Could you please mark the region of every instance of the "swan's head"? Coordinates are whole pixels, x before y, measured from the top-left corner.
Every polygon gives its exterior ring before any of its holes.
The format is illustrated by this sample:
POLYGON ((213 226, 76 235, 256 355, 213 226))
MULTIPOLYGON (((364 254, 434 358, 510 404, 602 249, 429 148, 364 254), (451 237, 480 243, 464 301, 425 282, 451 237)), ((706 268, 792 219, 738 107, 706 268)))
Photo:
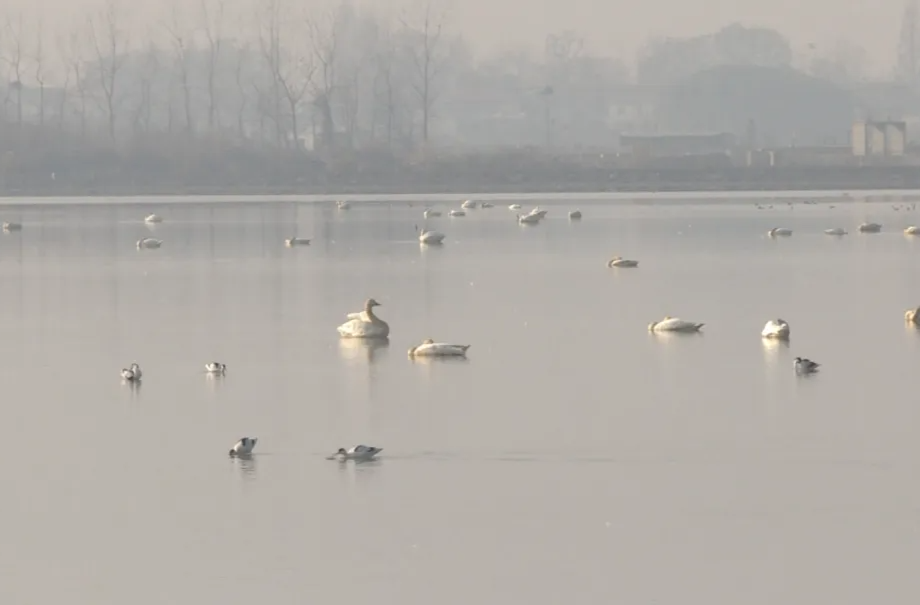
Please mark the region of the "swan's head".
POLYGON ((910 309, 905 312, 905 320, 909 322, 914 322, 920 320, 920 313, 917 312, 920 311, 920 307, 915 309, 910 309))
POLYGON ((336 454, 341 455, 347 455, 347 450, 346 452, 345 448, 339 448, 336 453, 336 454))
POLYGON ((365 306, 365 307, 369 309, 377 306, 381 306, 382 305, 373 298, 371 298, 366 301, 365 306))
POLYGON ((434 344, 434 343, 433 339, 427 338, 429 339, 425 339, 422 344, 431 345, 429 344, 434 344))
POLYGON ((616 262, 620 261, 622 257, 618 256, 615 256, 609 261, 607 266, 609 267, 613 267, 614 266, 616 262))
POLYGON ((648 326, 648 330, 651 332, 653 332, 655 328, 658 324, 660 322, 651 322, 648 326))

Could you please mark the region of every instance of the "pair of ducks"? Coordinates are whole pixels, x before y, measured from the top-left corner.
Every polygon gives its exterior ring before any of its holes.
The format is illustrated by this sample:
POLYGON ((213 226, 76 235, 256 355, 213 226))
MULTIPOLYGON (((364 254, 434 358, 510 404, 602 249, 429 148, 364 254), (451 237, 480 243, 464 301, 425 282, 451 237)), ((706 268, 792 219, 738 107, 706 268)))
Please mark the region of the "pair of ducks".
MULTIPOLYGON (((359 461, 366 461, 372 459, 381 452, 383 448, 363 445, 358 445, 348 449, 340 448, 326 459, 336 459, 342 461, 350 460, 359 461)), ((243 437, 235 443, 233 447, 229 450, 229 456, 234 457, 247 457, 251 455, 258 441, 258 438, 243 437)))
MULTIPOLYGON (((135 362, 128 368, 123 368, 121 371, 121 377, 128 382, 139 382, 142 378, 142 371, 139 365, 135 362)), ((218 362, 210 362, 204 365, 206 373, 213 375, 225 375, 227 367, 226 364, 218 362)))
MULTIPOLYGON (((357 338, 383 340, 388 338, 390 331, 389 325, 375 314, 374 308, 381 305, 375 299, 371 298, 366 301, 363 312, 349 313, 347 317, 347 321, 336 328, 342 338, 357 338)), ((423 343, 409 349, 409 357, 464 357, 471 345, 463 345, 444 343, 437 343, 430 339, 426 339, 423 343)))

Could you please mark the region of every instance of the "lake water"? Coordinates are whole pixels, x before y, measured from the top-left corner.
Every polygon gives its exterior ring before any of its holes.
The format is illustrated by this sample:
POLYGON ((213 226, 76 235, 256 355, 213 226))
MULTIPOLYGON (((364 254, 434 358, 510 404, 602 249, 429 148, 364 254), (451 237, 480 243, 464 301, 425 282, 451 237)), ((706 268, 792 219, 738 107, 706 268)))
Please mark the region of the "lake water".
POLYGON ((414 238, 423 207, 391 201, 338 211, 330 204, 123 203, 3 206, 0 220, 22 221, 22 232, 0 235, 0 366, 4 493, 0 500, 0 602, 11 605, 392 603, 400 605, 614 603, 645 605, 782 605, 908 603, 920 597, 920 440, 920 332, 905 328, 904 309, 920 304, 920 238, 904 237, 900 229, 920 221, 920 212, 848 200, 757 210, 751 200, 611 202, 597 199, 542 203, 549 217, 536 227, 519 226, 504 205, 428 222, 448 235, 443 248, 421 249, 414 238), (386 348, 339 340, 335 327, 372 295, 393 332, 386 348), (411 362, 405 351, 425 338, 471 344, 468 361, 411 362), (703 334, 672 338, 650 335, 645 325, 668 314, 706 323, 703 334), (385 447, 379 462, 357 465, 323 459, 337 448, 358 443, 385 447), (779 316, 792 325, 791 346, 766 347, 758 335, 766 320, 779 316), (230 459, 226 451, 243 434, 260 438, 252 460, 230 459), (146 374, 140 390, 120 384, 119 370, 136 359, 146 374), (791 369, 795 354, 823 363, 820 374, 798 379, 791 369), (212 359, 229 364, 226 378, 212 381, 201 370, 212 359), (607 269, 614 254, 641 260, 637 270, 607 269), (138 252, 134 242, 154 232, 164 247, 138 252), (856 226, 868 218, 886 225, 881 234, 858 234, 856 226), (286 249, 281 240, 294 234, 315 239, 309 247, 286 249), (764 237, 776 225, 796 230, 791 238, 764 237), (141 221, 151 211, 165 218, 153 231, 141 221), (837 225, 851 230, 843 239, 821 233, 837 225), (570 223, 565 213, 578 206, 585 220, 570 223))

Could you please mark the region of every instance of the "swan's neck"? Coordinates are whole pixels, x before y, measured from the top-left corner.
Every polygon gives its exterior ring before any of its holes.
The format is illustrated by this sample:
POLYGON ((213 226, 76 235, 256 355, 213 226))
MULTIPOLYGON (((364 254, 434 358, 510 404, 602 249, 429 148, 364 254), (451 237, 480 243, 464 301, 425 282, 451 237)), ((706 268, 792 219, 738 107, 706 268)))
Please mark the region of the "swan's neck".
POLYGON ((365 309, 365 314, 368 320, 369 321, 373 322, 378 320, 378 319, 374 313, 373 308, 373 306, 366 306, 365 309))

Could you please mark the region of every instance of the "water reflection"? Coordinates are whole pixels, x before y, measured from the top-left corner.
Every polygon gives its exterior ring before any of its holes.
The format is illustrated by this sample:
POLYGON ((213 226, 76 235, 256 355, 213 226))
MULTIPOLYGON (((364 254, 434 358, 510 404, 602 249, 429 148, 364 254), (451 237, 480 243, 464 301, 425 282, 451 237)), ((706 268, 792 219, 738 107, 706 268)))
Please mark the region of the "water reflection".
POLYGON ((469 359, 464 356, 415 356, 409 355, 408 357, 413 364, 426 365, 426 366, 434 364, 462 364, 469 363, 469 359))
POLYGON ((249 480, 255 479, 257 467, 256 457, 252 454, 238 454, 238 455, 230 457, 232 463, 239 471, 242 477, 243 478, 249 480))
POLYGON ((373 363, 383 358, 389 345, 389 339, 369 338, 344 338, 339 340, 339 350, 343 359, 349 361, 365 360, 369 363, 373 363))
POLYGON ((787 340, 779 339, 761 338, 765 361, 770 365, 774 366, 778 365, 783 359, 783 353, 789 349, 791 343, 787 340))

